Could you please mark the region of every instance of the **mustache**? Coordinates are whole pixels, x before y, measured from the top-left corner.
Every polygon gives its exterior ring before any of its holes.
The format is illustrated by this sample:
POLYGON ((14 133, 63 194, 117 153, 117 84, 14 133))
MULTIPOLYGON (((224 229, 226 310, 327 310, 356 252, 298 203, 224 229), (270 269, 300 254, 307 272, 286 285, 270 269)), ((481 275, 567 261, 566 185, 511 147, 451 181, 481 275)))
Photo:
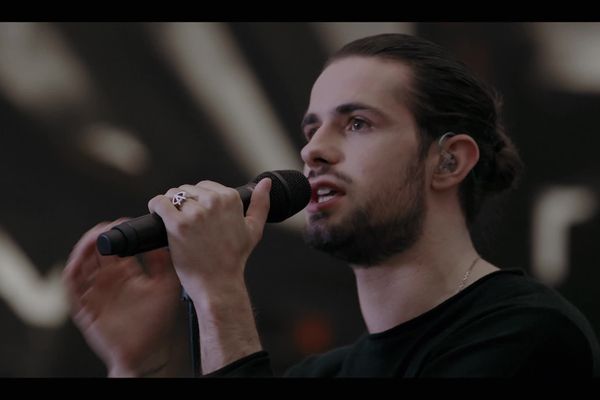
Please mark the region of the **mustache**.
POLYGON ((310 179, 325 175, 333 176, 343 182, 348 184, 352 184, 353 180, 349 176, 345 174, 335 170, 328 166, 324 167, 318 169, 320 170, 310 170, 307 177, 310 179))

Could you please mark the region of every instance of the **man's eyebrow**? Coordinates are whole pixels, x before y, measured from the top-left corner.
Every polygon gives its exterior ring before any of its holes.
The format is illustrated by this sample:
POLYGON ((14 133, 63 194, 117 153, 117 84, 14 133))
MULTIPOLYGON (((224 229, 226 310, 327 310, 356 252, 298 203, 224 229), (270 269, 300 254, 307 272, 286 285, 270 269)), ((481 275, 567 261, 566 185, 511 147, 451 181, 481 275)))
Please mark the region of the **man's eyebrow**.
MULTIPOLYGON (((358 110, 365 110, 373 112, 381 116, 385 116, 383 112, 382 112, 376 108, 363 103, 358 103, 354 102, 352 103, 348 103, 342 104, 336 107, 333 114, 346 115, 358 110)), ((320 121, 317 115, 313 113, 308 113, 303 119, 301 123, 302 130, 306 126, 320 121)))
POLYGON ((335 113, 343 115, 351 113, 358 110, 363 110, 372 111, 378 114, 383 115, 383 113, 376 108, 363 103, 352 102, 354 103, 348 103, 340 105, 335 108, 335 113))

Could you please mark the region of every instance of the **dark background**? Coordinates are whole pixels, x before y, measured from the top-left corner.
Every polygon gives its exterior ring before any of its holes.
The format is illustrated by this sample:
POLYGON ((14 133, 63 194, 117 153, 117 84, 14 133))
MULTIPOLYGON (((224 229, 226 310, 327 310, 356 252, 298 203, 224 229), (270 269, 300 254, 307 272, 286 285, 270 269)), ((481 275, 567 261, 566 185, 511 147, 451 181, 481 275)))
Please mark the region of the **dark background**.
MULTIPOLYGON (((600 41, 600 24, 504 23, 414 23, 323 24, 297 23, 213 23, 207 28, 227 40, 213 43, 216 49, 201 45, 210 33, 200 24, 124 23, 0 23, 0 234, 0 327, 0 377, 105 376, 106 371, 68 318, 59 277, 71 248, 83 232, 100 221, 145 214, 147 200, 171 187, 207 179, 238 187, 263 170, 300 166, 299 151, 304 143, 298 126, 308 103, 311 86, 335 45, 367 34, 388 31, 415 33, 448 47, 504 95, 506 129, 519 148, 527 169, 518 191, 490 203, 477 227, 474 239, 485 258, 504 268, 521 268, 554 287, 586 314, 596 330, 600 332, 600 300, 596 294, 599 280, 598 257, 594 249, 600 236, 597 212, 600 166, 597 155, 600 142, 597 119, 600 108, 600 55, 584 45, 600 41), (224 45, 236 55, 230 64, 248 72, 260 97, 244 97, 247 86, 239 86, 240 99, 260 99, 241 103, 261 122, 265 108, 279 125, 271 134, 283 135, 295 157, 282 166, 278 148, 253 158, 259 162, 243 161, 231 140, 245 152, 257 146, 267 150, 269 143, 259 134, 227 139, 231 121, 249 125, 232 103, 211 103, 217 93, 240 77, 226 69, 194 78, 174 63, 175 39, 166 33, 183 27, 189 41, 178 41, 184 53, 209 64, 224 45), (534 254, 535 224, 550 220, 564 212, 584 215, 563 229, 564 261, 554 260, 562 274, 553 280, 545 271, 551 268, 534 254), (143 159, 128 170, 94 156, 90 137, 111 145, 115 154, 128 147, 122 142, 109 142, 112 136, 130 138, 138 145, 123 157, 127 160, 143 159), (557 193, 584 193, 584 199, 575 195, 536 222, 535 211, 550 188, 557 193), (74 63, 88 83, 60 66, 53 59, 74 63), (199 97, 193 78, 218 89, 199 97), (587 74, 572 69, 583 64, 599 72, 587 74)), ((352 342, 365 329, 358 308, 352 273, 343 263, 305 247, 296 224, 268 226, 263 240, 250 259, 247 278, 265 348, 271 352, 278 373, 309 353, 352 342)), ((543 241, 542 254, 557 244, 543 241)))

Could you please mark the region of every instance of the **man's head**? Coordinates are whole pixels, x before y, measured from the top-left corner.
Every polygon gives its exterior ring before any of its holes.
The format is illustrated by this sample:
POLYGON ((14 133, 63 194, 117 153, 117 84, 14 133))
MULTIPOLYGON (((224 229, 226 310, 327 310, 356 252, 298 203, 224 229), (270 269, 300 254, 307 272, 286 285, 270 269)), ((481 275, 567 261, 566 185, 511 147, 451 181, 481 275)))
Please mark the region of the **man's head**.
POLYGON ((309 108, 303 122, 303 130, 309 141, 302 152, 308 176, 317 190, 309 207, 306 237, 310 244, 356 264, 375 264, 409 248, 418 240, 427 211, 426 190, 453 190, 468 225, 472 223, 485 197, 513 185, 521 165, 514 147, 502 129, 499 118, 499 104, 493 92, 471 74, 463 64, 454 60, 440 47, 422 39, 400 34, 386 34, 361 39, 348 44, 332 56, 313 87, 309 108), (440 144, 436 143, 446 132, 454 132, 440 144))

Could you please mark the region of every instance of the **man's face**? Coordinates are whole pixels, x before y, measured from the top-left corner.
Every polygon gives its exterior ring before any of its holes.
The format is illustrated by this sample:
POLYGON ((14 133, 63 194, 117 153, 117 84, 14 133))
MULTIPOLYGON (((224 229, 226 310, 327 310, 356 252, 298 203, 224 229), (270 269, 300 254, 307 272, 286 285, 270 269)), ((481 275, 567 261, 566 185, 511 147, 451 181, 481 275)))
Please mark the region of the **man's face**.
POLYGON ((305 238, 310 245, 354 264, 365 266, 373 265, 407 249, 419 238, 425 213, 424 186, 424 167, 418 156, 418 141, 415 121, 405 104, 410 78, 410 69, 401 63, 366 57, 348 57, 337 61, 326 68, 314 84, 307 113, 303 121, 303 131, 308 141, 301 154, 305 164, 305 174, 310 180, 313 192, 311 200, 306 210, 307 220, 305 238))

